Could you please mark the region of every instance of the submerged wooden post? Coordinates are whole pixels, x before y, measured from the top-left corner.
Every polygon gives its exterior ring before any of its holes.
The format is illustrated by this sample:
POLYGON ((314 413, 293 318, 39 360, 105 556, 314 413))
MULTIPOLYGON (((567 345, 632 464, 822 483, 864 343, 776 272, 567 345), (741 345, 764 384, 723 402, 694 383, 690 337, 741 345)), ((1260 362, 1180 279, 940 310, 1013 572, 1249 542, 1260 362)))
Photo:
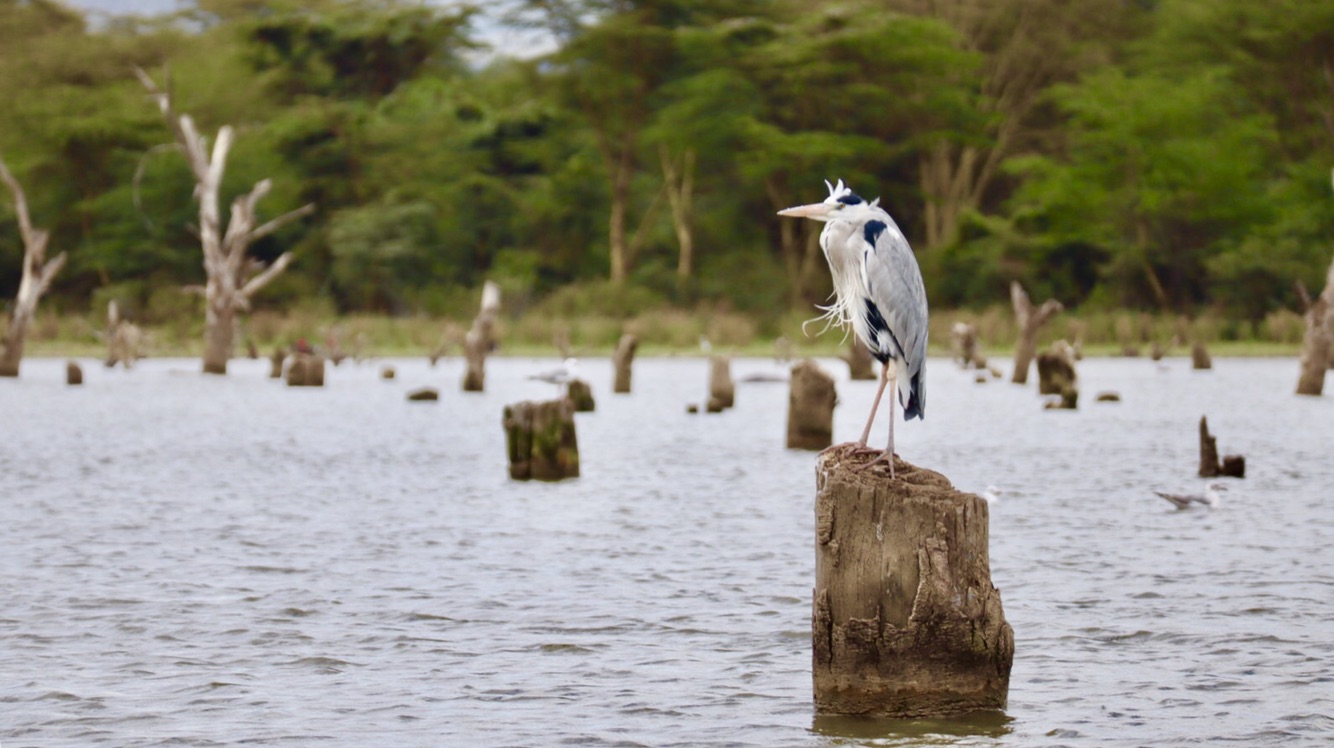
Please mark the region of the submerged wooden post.
POLYGON ((324 387, 325 360, 319 355, 304 353, 298 353, 290 359, 287 367, 286 382, 288 386, 297 387, 324 387))
POLYGON ((849 365, 850 380, 873 380, 877 379, 873 364, 873 359, 869 351, 864 344, 854 339, 841 357, 849 365))
POLYGON ((631 369, 638 343, 638 339, 635 335, 627 333, 621 336, 613 355, 614 371, 614 378, 613 393, 631 393, 631 369))
POLYGON ((77 362, 71 360, 67 362, 66 371, 66 377, 67 385, 83 385, 83 373, 81 368, 77 362))
POLYGON ((283 374, 283 365, 286 358, 286 352, 280 345, 274 349, 269 358, 271 365, 269 376, 271 378, 282 378, 283 374))
POLYGON ((566 397, 557 400, 541 402, 525 401, 506 406, 503 413, 503 425, 505 430, 510 477, 516 480, 535 480, 555 481, 579 476, 579 462, 573 405, 566 397))
POLYGON ((1199 426, 1200 450, 1200 458, 1198 474, 1201 477, 1209 477, 1224 476, 1240 478, 1245 478, 1245 458, 1241 455, 1226 455, 1220 461, 1216 444, 1216 437, 1210 434, 1206 417, 1202 416, 1199 426))
POLYGON ((709 389, 710 395, 707 407, 708 412, 715 413, 734 406, 734 383, 730 373, 730 358, 725 356, 713 356, 710 360, 711 364, 709 389))
POLYGON ((1054 315, 1063 309, 1062 303, 1054 299, 1050 299, 1043 303, 1041 307, 1035 307, 1018 281, 1011 281, 1011 298, 1013 308, 1019 328, 1019 335, 1016 345, 1014 369, 1011 382, 1024 385, 1027 380, 1027 375, 1036 351, 1037 330, 1054 315))
POLYGON ((572 403, 576 412, 593 412, 595 408, 595 401, 592 394, 590 384, 577 378, 569 382, 567 386, 567 397, 572 403))
POLYGON ((1212 366, 1211 358, 1204 343, 1197 340, 1192 345, 1192 368, 1196 370, 1210 370, 1212 366))
POLYGON ((1039 394, 1048 395, 1053 394, 1061 396, 1060 404, 1053 406, 1065 409, 1076 409, 1078 399, 1078 378, 1075 368, 1073 348, 1064 340, 1054 342, 1049 350, 1037 356, 1037 366, 1039 377, 1039 394))
POLYGON ((1005 708, 1014 649, 1013 631, 1004 618, 1000 595, 991 582, 989 564, 989 509, 983 498, 956 490, 945 476, 895 458, 896 479, 889 479, 886 464, 865 470, 855 469, 874 457, 856 455, 854 444, 825 450, 817 459, 816 536, 816 579, 812 619, 814 696, 817 714, 910 718, 947 716, 983 709, 1005 708))
POLYGON ((786 446, 790 449, 820 450, 832 445, 833 415, 837 397, 833 378, 819 367, 814 360, 807 358, 792 366, 791 372, 786 446))

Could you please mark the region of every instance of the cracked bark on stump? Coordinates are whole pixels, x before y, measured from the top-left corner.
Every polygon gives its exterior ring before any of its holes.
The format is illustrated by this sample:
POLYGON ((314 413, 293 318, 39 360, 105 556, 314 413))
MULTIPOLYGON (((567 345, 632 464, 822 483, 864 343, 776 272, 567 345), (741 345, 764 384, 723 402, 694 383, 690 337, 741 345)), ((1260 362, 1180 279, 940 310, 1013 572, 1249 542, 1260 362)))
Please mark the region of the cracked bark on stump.
POLYGON ((555 481, 579 476, 579 459, 573 405, 567 397, 556 400, 542 402, 524 401, 504 407, 502 422, 505 431, 510 478, 516 480, 535 480, 555 481))
POLYGON ((837 401, 834 379, 813 360, 808 358, 796 363, 791 370, 786 447, 792 449, 820 450, 832 445, 833 414, 837 401))
POLYGON ((990 581, 988 507, 981 497, 956 490, 945 476, 895 458, 896 480, 889 479, 887 465, 857 470, 871 456, 856 456, 851 444, 824 451, 817 460, 816 536, 816 578, 812 621, 814 694, 817 713, 900 718, 947 716, 982 709, 1005 708, 1014 648, 1013 631, 1004 618, 1000 595, 990 581))
POLYGON ((1013 281, 1011 285, 1011 300, 1019 329, 1012 382, 1019 384, 1026 384, 1028 372, 1035 355, 1037 332, 1050 318, 1063 309, 1062 303, 1050 298, 1039 307, 1035 307, 1018 281, 1013 281))
POLYGON ((638 344, 638 339, 635 335, 627 333, 622 335, 613 354, 614 372, 613 393, 631 393, 632 375, 632 365, 638 344))

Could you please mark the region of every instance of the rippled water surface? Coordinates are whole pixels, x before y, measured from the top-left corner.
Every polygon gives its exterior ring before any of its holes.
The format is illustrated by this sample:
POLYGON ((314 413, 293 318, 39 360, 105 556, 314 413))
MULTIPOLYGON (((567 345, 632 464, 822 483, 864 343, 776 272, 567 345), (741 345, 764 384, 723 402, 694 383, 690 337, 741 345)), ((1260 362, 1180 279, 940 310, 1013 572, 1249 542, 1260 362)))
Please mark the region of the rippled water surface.
MULTIPOLYGON (((943 723, 877 723, 813 718, 809 622, 814 553, 812 454, 783 449, 788 387, 782 383, 740 383, 736 409, 721 415, 686 415, 684 405, 704 399, 708 364, 696 358, 637 361, 633 395, 612 396, 607 360, 580 361, 599 406, 577 420, 583 477, 555 485, 508 481, 500 419, 505 403, 553 395, 554 387, 525 377, 553 366, 551 360, 493 359, 485 395, 459 392, 460 362, 397 361, 398 379, 381 382, 377 365, 331 367, 325 389, 293 390, 266 379, 265 361, 235 361, 228 377, 203 377, 195 361, 149 360, 130 373, 84 362, 87 385, 66 388, 62 361, 29 359, 19 381, 0 381, 0 743, 21 746, 259 745, 460 746, 649 745, 831 746, 836 745, 1157 746, 1229 741, 1237 745, 1327 746, 1334 737, 1334 396, 1297 398, 1293 360, 1216 360, 1213 372, 1191 372, 1187 361, 1091 360, 1080 364, 1085 400, 1077 412, 1043 412, 1033 387, 977 383, 942 359, 929 365, 928 420, 899 426, 899 453, 976 492, 993 483, 1006 491, 991 513, 993 577, 1016 635, 1016 654, 1006 715, 943 723), (1197 489, 1197 421, 1207 413, 1222 452, 1245 454, 1249 470, 1214 511, 1175 511, 1151 490, 1197 489), (439 403, 407 403, 405 391, 422 384, 441 388, 439 403), (1121 392, 1119 405, 1092 402, 1099 389, 1121 392)), ((826 361, 839 380, 836 439, 858 435, 875 383, 847 381, 842 363, 826 361)), ((785 373, 770 360, 737 360, 733 375, 785 373)))

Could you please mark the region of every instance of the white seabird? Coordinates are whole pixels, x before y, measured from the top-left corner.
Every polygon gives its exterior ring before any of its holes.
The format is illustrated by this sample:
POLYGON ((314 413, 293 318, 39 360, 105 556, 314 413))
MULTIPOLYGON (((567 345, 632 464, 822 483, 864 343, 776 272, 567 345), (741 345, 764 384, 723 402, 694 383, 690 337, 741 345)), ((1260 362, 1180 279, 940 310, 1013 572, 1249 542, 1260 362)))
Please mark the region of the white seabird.
POLYGON ((1220 492, 1225 492, 1229 489, 1225 484, 1214 482, 1207 485, 1203 495, 1191 494, 1177 494, 1155 491, 1154 493, 1171 503, 1179 510, 1189 509, 1192 505, 1197 504, 1211 508, 1216 508, 1219 504, 1221 499, 1220 492))

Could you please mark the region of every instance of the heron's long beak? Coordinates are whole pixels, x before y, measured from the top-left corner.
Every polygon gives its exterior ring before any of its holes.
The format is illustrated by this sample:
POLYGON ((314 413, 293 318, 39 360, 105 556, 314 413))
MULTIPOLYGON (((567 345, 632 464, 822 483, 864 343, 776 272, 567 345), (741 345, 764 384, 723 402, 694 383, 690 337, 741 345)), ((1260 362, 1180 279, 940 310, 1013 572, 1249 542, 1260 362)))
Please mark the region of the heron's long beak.
POLYGON ((804 218, 810 218, 818 220, 822 220, 827 218, 831 210, 831 206, 822 202, 818 203, 805 205, 788 208, 778 211, 777 215, 804 218))

